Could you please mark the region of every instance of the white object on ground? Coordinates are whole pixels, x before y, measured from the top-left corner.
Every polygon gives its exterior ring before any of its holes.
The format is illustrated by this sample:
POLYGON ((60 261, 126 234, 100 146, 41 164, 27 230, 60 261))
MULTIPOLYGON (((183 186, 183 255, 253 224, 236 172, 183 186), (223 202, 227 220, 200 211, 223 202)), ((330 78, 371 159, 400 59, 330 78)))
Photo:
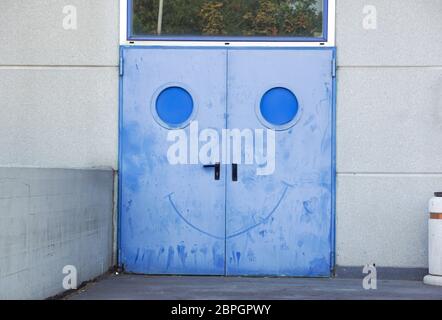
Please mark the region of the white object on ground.
POLYGON ((429 275, 424 278, 424 283, 430 285, 435 285, 442 286, 442 193, 435 193, 434 197, 430 199, 429 206, 430 217, 429 222, 429 275))

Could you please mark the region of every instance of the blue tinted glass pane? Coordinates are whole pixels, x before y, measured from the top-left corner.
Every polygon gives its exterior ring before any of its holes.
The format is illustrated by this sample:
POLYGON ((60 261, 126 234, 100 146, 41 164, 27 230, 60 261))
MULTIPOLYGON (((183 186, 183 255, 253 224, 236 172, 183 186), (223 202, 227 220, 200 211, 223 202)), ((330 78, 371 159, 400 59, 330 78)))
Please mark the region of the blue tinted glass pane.
POLYGON ((295 95, 289 90, 285 88, 277 87, 279 88, 274 88, 266 92, 261 100, 260 109, 262 117, 269 123, 275 126, 279 126, 287 124, 293 120, 296 116, 298 112, 298 101, 295 95))
POLYGON ((202 37, 220 37, 225 38, 246 37, 323 38, 325 34, 324 16, 326 13, 325 0, 226 0, 222 1, 200 0, 175 0, 171 1, 151 0, 131 0, 130 16, 131 36, 136 38, 145 36, 150 38, 163 37, 183 38, 191 36, 202 37))
POLYGON ((156 102, 156 107, 157 113, 160 119, 165 123, 171 126, 174 126, 182 124, 190 118, 192 114, 194 105, 193 100, 191 96, 185 89, 178 87, 169 87, 162 91, 159 95, 156 102))

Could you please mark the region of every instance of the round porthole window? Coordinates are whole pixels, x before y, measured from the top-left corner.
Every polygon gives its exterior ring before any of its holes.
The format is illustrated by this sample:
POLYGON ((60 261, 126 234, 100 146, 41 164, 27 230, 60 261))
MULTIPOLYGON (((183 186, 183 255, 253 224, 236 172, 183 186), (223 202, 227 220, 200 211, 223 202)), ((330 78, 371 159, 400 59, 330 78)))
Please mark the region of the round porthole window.
POLYGON ((299 118, 300 110, 298 100, 293 92, 286 88, 282 87, 276 87, 267 91, 262 97, 259 104, 257 112, 258 116, 263 124, 267 127, 277 130, 285 130, 295 125, 299 118))
POLYGON ((154 103, 154 115, 157 121, 163 126, 167 128, 182 128, 188 125, 194 113, 194 102, 190 93, 184 88, 177 86, 173 86, 163 89, 157 96, 154 103))

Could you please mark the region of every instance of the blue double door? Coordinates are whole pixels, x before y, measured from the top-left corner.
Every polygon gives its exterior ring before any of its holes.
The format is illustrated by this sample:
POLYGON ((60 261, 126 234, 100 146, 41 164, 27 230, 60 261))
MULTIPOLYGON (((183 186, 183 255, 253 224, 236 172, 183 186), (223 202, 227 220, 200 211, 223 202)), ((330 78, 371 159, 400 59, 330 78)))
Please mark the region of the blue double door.
POLYGON ((122 48, 121 55, 125 63, 121 83, 120 180, 120 264, 129 272, 148 274, 223 275, 329 276, 333 265, 333 73, 333 50, 293 49, 289 50, 140 48, 122 48), (242 134, 239 158, 226 142, 238 132, 242 134), (217 138, 220 145, 219 153, 206 150, 217 138), (213 161, 203 160, 208 153, 213 161))

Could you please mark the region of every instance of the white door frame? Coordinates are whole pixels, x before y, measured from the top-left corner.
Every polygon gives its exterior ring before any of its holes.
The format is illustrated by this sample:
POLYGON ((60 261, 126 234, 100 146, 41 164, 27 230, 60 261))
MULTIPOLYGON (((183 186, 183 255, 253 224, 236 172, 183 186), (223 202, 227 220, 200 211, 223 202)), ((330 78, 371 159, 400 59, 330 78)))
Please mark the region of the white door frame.
POLYGON ((194 46, 199 47, 203 46, 218 47, 222 46, 239 47, 335 47, 335 22, 336 0, 328 0, 328 7, 327 42, 300 42, 294 41, 290 42, 270 41, 219 41, 208 40, 194 41, 188 41, 184 40, 180 41, 158 40, 154 41, 150 40, 136 41, 128 40, 128 0, 120 0, 120 45, 125 46, 187 46, 185 47, 194 46))

